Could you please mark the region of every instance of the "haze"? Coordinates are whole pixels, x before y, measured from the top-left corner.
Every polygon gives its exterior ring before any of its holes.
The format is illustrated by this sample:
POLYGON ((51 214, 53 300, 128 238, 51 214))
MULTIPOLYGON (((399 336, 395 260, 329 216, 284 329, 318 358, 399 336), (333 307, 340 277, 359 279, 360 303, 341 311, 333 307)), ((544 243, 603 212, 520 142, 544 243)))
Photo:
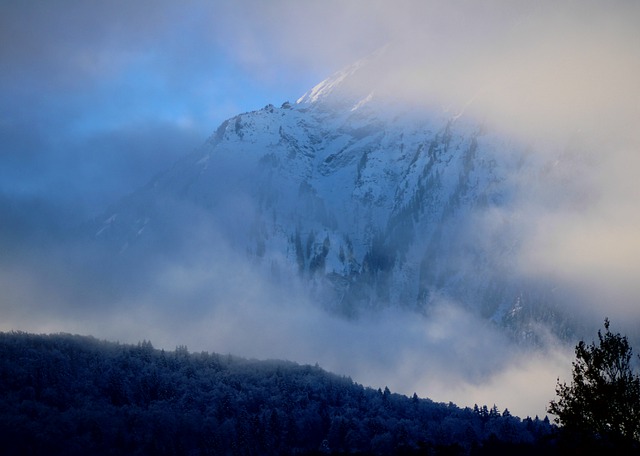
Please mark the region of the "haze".
POLYGON ((569 142, 578 159, 567 184, 584 195, 581 205, 558 205, 557 190, 520 192, 517 214, 486 214, 488 226, 492 217, 513 217, 526 235, 519 262, 522 272, 533 277, 554 277, 583 298, 566 304, 594 328, 608 315, 614 328, 638 340, 640 273, 640 185, 636 176, 640 163, 640 5, 631 1, 532 2, 312 1, 186 1, 59 2, 4 1, 0 11, 0 330, 82 333, 129 343, 149 338, 157 348, 187 344, 190 350, 205 350, 262 358, 285 358, 350 375, 357 382, 465 405, 492 403, 520 415, 543 415, 558 376, 568 375, 572 346, 553 343, 535 350, 512 346, 502 333, 444 300, 427 322, 392 310, 351 323, 319 311, 295 286, 282 290, 259 276, 221 241, 209 246, 216 256, 194 255, 179 262, 161 262, 135 280, 122 279, 136 270, 87 267, 100 252, 74 238, 77 227, 202 143, 228 117, 267 105, 293 101, 329 74, 383 48, 387 54, 375 81, 362 81, 362 93, 375 85, 378 96, 476 118, 534 145, 542 160, 569 142))

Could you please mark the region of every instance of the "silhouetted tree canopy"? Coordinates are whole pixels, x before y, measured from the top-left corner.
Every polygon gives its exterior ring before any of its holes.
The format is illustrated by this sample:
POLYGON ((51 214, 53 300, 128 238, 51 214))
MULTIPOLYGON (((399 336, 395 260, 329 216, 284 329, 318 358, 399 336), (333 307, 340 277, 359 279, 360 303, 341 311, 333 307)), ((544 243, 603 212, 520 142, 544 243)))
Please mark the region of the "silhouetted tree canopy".
POLYGON ((559 379, 555 390, 559 398, 550 402, 548 412, 556 416, 555 421, 563 426, 567 431, 602 438, 611 442, 630 441, 640 441, 640 377, 634 372, 632 364, 632 349, 625 335, 611 333, 609 319, 604 320, 605 334, 598 330, 598 341, 588 345, 581 340, 575 348, 576 360, 573 364, 572 384, 560 383, 559 379))
POLYGON ((36 335, 21 333, 0 333, 0 454, 5 455, 37 454, 56 455, 255 455, 370 454, 374 455, 451 454, 467 455, 486 454, 551 454, 554 428, 545 420, 518 417, 482 406, 471 409, 393 393, 387 388, 377 390, 359 385, 350 379, 329 373, 316 366, 305 366, 283 361, 257 361, 206 353, 190 353, 184 345, 172 352, 156 350, 148 340, 133 346, 104 342, 88 337, 65 335, 36 335))

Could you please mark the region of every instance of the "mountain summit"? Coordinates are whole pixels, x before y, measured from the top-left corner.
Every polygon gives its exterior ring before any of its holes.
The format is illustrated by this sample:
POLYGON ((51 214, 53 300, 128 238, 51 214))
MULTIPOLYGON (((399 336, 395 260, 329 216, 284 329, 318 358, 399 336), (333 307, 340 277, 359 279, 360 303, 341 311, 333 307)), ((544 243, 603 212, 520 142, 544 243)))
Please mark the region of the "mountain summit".
POLYGON ((518 255, 527 227, 522 225, 517 215, 523 194, 562 184, 566 169, 559 153, 552 161, 539 158, 533 146, 495 131, 460 110, 430 109, 388 97, 389 87, 377 91, 376 59, 364 59, 320 83, 295 102, 237 115, 223 123, 202 147, 111 208, 94 226, 94 236, 124 255, 140 255, 144 252, 195 247, 199 254, 218 255, 222 245, 226 254, 244 258, 282 287, 301 282, 315 300, 330 311, 350 317, 394 305, 426 315, 434 303, 447 299, 510 330, 517 339, 535 339, 538 324, 562 332, 564 323, 558 317, 551 283, 532 279, 519 272, 518 255), (204 239, 214 240, 217 247, 207 251, 196 246, 204 239))

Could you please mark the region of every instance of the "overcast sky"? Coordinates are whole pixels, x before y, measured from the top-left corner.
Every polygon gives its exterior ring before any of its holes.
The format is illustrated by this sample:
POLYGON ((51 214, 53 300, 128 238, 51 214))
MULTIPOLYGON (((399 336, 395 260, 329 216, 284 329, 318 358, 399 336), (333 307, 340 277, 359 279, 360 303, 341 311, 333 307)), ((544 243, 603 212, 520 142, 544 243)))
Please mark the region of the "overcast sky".
POLYGON ((30 241, 44 233, 52 237, 95 215, 201 144, 226 119, 238 113, 293 101, 329 74, 389 44, 393 50, 381 89, 382 95, 473 114, 513 134, 542 143, 564 135, 580 137, 592 166, 576 172, 593 203, 583 212, 549 207, 555 195, 522 195, 518 218, 529 231, 521 257, 522 271, 533 276, 555 276, 582 288, 599 315, 640 317, 640 224, 638 172, 640 165, 640 3, 635 1, 454 1, 143 0, 5 0, 0 3, 0 249, 1 329, 81 332, 130 342, 146 338, 163 347, 186 343, 191 347, 258 357, 280 357, 319 363, 377 387, 387 384, 409 394, 414 391, 443 400, 490 402, 497 396, 518 413, 543 413, 560 369, 570 365, 565 348, 523 357, 498 334, 457 309, 454 302, 437 310, 426 328, 406 314, 375 318, 356 327, 293 304, 265 284, 246 291, 245 281, 227 275, 245 266, 218 263, 204 267, 169 265, 147 290, 114 295, 96 292, 98 279, 82 269, 87 250, 53 242, 43 252, 30 241), (207 308, 200 298, 213 292, 207 271, 214 271, 228 288, 217 308, 207 308), (285 303, 266 311, 260 300, 285 303), (63 268, 57 252, 66 250, 63 268))

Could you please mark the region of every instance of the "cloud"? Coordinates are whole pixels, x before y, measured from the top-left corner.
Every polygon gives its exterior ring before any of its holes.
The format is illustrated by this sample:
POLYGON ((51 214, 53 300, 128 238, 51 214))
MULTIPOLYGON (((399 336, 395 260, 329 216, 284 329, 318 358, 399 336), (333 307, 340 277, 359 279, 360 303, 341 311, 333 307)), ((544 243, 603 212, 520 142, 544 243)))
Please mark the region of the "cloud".
POLYGON ((640 290, 637 280, 640 269, 640 213, 637 206, 640 190, 632 170, 637 169, 639 149, 618 153, 615 149, 599 158, 597 163, 582 169, 585 173, 578 177, 590 182, 589 199, 576 207, 545 209, 539 206, 529 206, 528 222, 533 229, 525 240, 520 263, 524 273, 534 276, 552 278, 577 292, 578 296, 573 310, 595 315, 598 320, 608 315, 612 320, 621 322, 627 329, 636 332, 633 328, 640 318, 637 300, 640 290))
MULTIPOLYGON (((374 87, 381 96, 399 97, 428 109, 439 108, 451 114, 482 121, 489 130, 500 131, 530 146, 534 159, 543 165, 540 175, 514 175, 517 198, 499 216, 512 224, 522 243, 518 258, 522 273, 533 278, 551 279, 575 298, 566 307, 598 322, 606 315, 635 322, 627 325, 630 331, 640 318, 637 305, 640 243, 640 212, 637 206, 640 189, 634 174, 640 155, 640 57, 633 44, 640 41, 640 33, 635 25, 640 17, 640 8, 634 2, 617 2, 613 5, 565 2, 526 4, 518 2, 492 2, 471 6, 456 2, 441 9, 435 4, 411 5, 412 18, 404 18, 401 12, 389 12, 395 39, 373 79, 359 81, 364 95, 374 87), (415 26, 426 19, 425 27, 415 26)), ((496 229, 503 229, 504 223, 495 223, 496 229)))
POLYGON ((512 414, 520 417, 535 416, 543 417, 547 415, 546 408, 551 400, 555 398, 555 387, 558 379, 564 382, 570 382, 570 369, 573 353, 561 345, 538 352, 522 353, 509 359, 509 364, 504 368, 493 371, 491 377, 482 383, 454 382, 447 385, 440 383, 432 394, 433 398, 445 401, 452 396, 457 397, 459 402, 463 404, 486 404, 490 407, 495 403, 501 412, 507 407, 512 414))
MULTIPOLYGON (((491 123, 496 127, 529 138, 538 136, 596 129, 603 135, 628 133, 636 124, 640 110, 638 99, 640 61, 634 45, 640 37, 635 25, 640 13, 640 8, 632 2, 616 2, 615 6, 583 1, 579 6, 572 2, 497 2, 477 4, 465 2, 401 2, 399 7, 374 2, 371 8, 363 7, 361 22, 376 27, 355 26, 353 36, 367 36, 367 41, 378 44, 374 36, 383 36, 389 47, 372 78, 359 80, 365 95, 374 88, 378 94, 421 104, 429 110, 439 106, 451 110, 453 114, 466 109, 466 114, 491 123)), ((349 41, 349 32, 338 26, 335 40, 327 36, 327 49, 349 41)))
POLYGON ((88 263, 82 252, 50 251, 43 257, 34 253, 33 261, 41 264, 3 265, 0 277, 2 288, 9 291, 0 301, 0 309, 6 317, 0 325, 1 330, 18 329, 36 332, 73 332, 132 344, 143 339, 152 341, 155 347, 170 350, 186 344, 191 351, 206 351, 265 359, 286 359, 320 366, 375 388, 389 387, 393 391, 468 406, 496 403, 524 416, 544 413, 545 404, 553 397, 554 380, 562 363, 553 358, 551 363, 534 349, 514 346, 500 330, 452 302, 436 302, 428 315, 422 317, 408 311, 389 309, 352 321, 329 314, 310 298, 301 283, 291 280, 285 288, 268 277, 262 268, 229 249, 222 237, 209 234, 210 243, 199 243, 203 253, 179 261, 160 256, 150 261, 135 261, 119 272, 105 267, 99 275, 99 265, 88 263), (126 279, 135 273, 137 277, 132 283, 126 279), (91 269, 84 278, 79 270, 91 269), (538 379, 534 386, 525 380, 538 379))
POLYGON ((60 224, 69 228, 84 222, 100 213, 119 196, 142 186, 156 173, 171 166, 179 157, 200 147, 204 139, 197 129, 168 122, 139 122, 113 128, 104 127, 86 134, 71 135, 67 132, 57 132, 55 138, 51 138, 50 125, 45 127, 31 124, 26 120, 17 120, 0 127, 0 139, 4 147, 2 161, 0 165, 0 190, 6 199, 14 199, 12 206, 24 215, 32 209, 36 218, 42 220, 45 213, 51 216, 51 225, 60 224), (30 202, 37 201, 43 210, 37 211, 30 202))
POLYGON ((131 3, 118 1, 102 4, 64 0, 53 5, 36 2, 4 2, 0 8, 0 96, 4 100, 0 109, 0 143, 3 149, 0 164, 1 189, 3 194, 48 199, 54 208, 63 200, 75 199, 91 212, 133 190, 179 157, 190 152, 211 134, 223 120, 242 111, 259 108, 269 102, 277 103, 297 95, 301 88, 288 95, 295 78, 272 82, 266 88, 257 83, 258 75, 240 72, 235 56, 229 53, 228 37, 212 34, 227 19, 219 13, 224 8, 218 3, 193 1, 177 4, 168 1, 131 3))
POLYGON ((536 147, 534 160, 549 161, 553 185, 540 184, 540 176, 513 176, 519 193, 510 208, 485 214, 482 223, 488 232, 500 231, 506 219, 523 239, 518 263, 524 276, 551 278, 582 298, 569 309, 599 321, 607 314, 636 332, 640 217, 637 209, 640 106, 639 6, 634 2, 566 2, 278 1, 194 2, 3 2, 0 11, 0 107, 2 247, 7 254, 0 259, 0 329, 79 332, 132 343, 144 338, 167 350, 186 343, 191 350, 208 350, 262 358, 289 358, 351 375, 358 382, 466 405, 494 402, 519 414, 540 414, 553 393, 554 381, 570 363, 563 348, 537 352, 511 346, 501 332, 452 303, 440 302, 426 318, 390 311, 352 322, 329 316, 293 284, 284 289, 227 247, 225 230, 208 223, 206 233, 196 231, 193 251, 209 254, 172 257, 171 252, 128 264, 105 256, 95 246, 68 238, 63 229, 44 239, 36 233, 81 218, 136 187, 203 140, 226 118, 239 112, 296 98, 326 75, 387 45, 374 78, 361 80, 360 91, 386 96, 482 121, 536 147))
POLYGON ((407 310, 389 309, 363 315, 357 320, 349 320, 329 313, 310 297, 307 284, 297 281, 295 271, 281 271, 279 278, 270 274, 270 260, 285 262, 284 258, 272 258, 259 263, 233 249, 228 238, 235 230, 200 212, 183 208, 176 220, 189 220, 189 245, 165 246, 152 255, 141 257, 131 250, 130 255, 108 255, 95 243, 69 239, 55 243, 26 240, 21 256, 4 257, 0 263, 0 285, 5 291, 0 299, 0 330, 18 329, 35 332, 66 332, 86 334, 127 343, 150 339, 156 347, 171 350, 179 345, 187 345, 191 351, 207 351, 265 359, 274 358, 319 365, 331 371, 350 376, 357 382, 376 388, 390 387, 393 391, 471 406, 475 403, 499 406, 523 415, 542 414, 547 401, 553 397, 554 383, 548 381, 560 363, 545 364, 534 349, 514 345, 500 329, 454 302, 436 299, 427 315, 421 316, 407 310), (524 376, 535 374, 541 381, 534 386, 525 384, 524 376), (528 394, 517 397, 524 389, 528 394))

